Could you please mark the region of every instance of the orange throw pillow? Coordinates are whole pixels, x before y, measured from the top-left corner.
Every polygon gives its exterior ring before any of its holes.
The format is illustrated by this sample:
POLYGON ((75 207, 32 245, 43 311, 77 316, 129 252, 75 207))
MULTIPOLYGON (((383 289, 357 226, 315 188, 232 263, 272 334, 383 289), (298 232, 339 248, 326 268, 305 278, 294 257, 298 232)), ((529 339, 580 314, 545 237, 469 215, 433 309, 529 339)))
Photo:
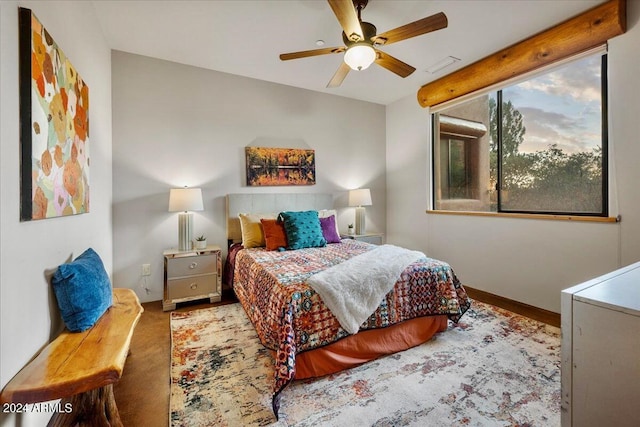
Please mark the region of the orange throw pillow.
POLYGON ((285 249, 287 248, 287 239, 285 230, 283 222, 273 219, 260 219, 262 224, 264 232, 266 244, 266 249, 270 251, 274 250, 285 249))

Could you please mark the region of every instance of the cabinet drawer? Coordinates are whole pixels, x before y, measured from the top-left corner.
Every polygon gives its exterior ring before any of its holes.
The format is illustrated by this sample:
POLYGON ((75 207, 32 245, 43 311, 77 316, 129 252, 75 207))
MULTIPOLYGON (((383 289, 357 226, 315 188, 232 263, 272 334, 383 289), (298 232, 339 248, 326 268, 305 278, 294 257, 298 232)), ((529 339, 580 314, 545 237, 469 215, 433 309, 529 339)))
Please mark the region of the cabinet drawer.
POLYGON ((214 273, 216 270, 216 265, 217 257, 214 253, 209 255, 203 255, 191 257, 182 257, 172 258, 167 260, 167 277, 171 278, 195 275, 201 274, 214 273))
POLYGON ((216 291, 217 274, 208 274, 206 275, 189 277, 178 279, 167 280, 167 295, 169 300, 185 298, 194 296, 207 295, 216 291))
POLYGON ((377 245, 381 245, 382 243, 382 237, 380 236, 358 236, 356 240, 360 241, 377 245))

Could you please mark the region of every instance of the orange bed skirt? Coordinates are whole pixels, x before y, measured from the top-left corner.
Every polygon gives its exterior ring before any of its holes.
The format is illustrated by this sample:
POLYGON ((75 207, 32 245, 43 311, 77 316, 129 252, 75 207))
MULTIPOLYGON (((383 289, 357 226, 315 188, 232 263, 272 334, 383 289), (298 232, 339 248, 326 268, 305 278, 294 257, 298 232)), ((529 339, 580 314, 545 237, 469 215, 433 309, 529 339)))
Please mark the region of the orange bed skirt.
POLYGON ((411 319, 386 328, 362 331, 320 348, 301 353, 296 356, 296 368, 295 379, 318 377, 341 371, 364 363, 385 355, 399 352, 423 343, 430 339, 438 332, 445 331, 448 326, 448 319, 446 315, 438 315, 411 319))

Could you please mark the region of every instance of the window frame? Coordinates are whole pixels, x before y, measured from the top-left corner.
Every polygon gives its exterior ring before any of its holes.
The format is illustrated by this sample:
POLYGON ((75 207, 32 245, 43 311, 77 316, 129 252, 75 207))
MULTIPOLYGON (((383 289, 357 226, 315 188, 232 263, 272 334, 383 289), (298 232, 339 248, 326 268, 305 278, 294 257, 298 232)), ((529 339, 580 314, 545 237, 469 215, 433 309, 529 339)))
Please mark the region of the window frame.
POLYGON ((608 217, 610 208, 609 191, 609 152, 608 129, 608 52, 604 51, 578 55, 534 73, 530 73, 516 80, 511 79, 469 96, 464 96, 457 102, 449 102, 434 111, 430 111, 431 135, 430 150, 431 154, 431 207, 429 212, 440 213, 466 214, 488 216, 501 216, 516 217, 525 216, 539 218, 565 219, 590 218, 610 222, 620 220, 608 217), (497 181, 495 186, 496 196, 496 211, 489 210, 483 211, 448 210, 436 208, 438 192, 436 174, 436 164, 439 160, 436 155, 435 144, 440 142, 440 135, 436 135, 437 130, 436 121, 436 114, 443 113, 447 108, 467 102, 477 97, 493 93, 496 95, 497 116, 502 118, 502 90, 542 75, 547 74, 572 62, 594 55, 600 55, 601 129, 601 146, 602 158, 601 171, 602 175, 601 194, 602 208, 600 212, 577 212, 507 209, 502 208, 502 192, 501 186, 502 180, 502 124, 497 125, 498 141, 497 181))

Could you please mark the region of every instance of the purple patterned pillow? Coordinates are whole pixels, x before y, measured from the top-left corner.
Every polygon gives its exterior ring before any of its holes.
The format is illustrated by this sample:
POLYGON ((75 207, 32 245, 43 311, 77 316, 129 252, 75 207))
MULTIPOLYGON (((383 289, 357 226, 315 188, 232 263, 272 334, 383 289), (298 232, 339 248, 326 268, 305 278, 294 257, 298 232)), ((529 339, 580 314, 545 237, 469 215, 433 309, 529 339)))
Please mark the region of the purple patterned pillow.
POLYGON ((341 241, 340 236, 337 234, 335 221, 335 217, 336 216, 332 215, 324 218, 319 218, 322 230, 323 236, 328 243, 340 243, 341 241))

